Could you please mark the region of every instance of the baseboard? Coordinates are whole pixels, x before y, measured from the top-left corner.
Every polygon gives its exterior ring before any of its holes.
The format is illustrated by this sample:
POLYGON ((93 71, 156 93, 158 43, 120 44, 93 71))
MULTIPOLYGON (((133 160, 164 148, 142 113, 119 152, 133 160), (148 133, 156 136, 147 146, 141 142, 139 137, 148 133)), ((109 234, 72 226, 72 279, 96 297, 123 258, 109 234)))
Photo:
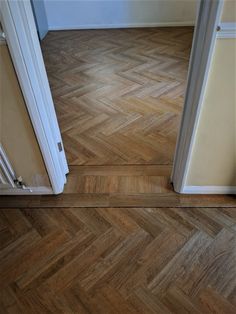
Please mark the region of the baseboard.
POLYGON ((217 33, 217 38, 226 39, 232 39, 236 38, 236 23, 221 23, 220 26, 219 31, 217 33))
POLYGON ((236 194, 236 186, 185 186, 182 192, 184 194, 236 194))
POLYGON ((52 189, 48 187, 41 186, 39 187, 27 187, 27 189, 19 189, 11 188, 1 189, 0 191, 0 195, 44 195, 53 194, 53 190, 52 189))
POLYGON ((64 30, 70 30, 91 29, 103 29, 124 28, 135 28, 156 27, 176 27, 193 26, 195 25, 195 21, 187 21, 185 22, 173 22, 153 23, 142 23, 114 24, 92 24, 76 25, 56 26, 49 26, 49 31, 64 30))

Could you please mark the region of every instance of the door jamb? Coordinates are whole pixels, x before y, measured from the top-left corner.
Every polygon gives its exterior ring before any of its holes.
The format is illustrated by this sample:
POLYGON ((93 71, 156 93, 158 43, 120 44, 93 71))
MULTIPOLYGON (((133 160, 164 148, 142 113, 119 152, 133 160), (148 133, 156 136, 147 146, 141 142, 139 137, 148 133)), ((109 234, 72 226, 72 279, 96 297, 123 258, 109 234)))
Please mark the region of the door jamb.
POLYGON ((223 0, 216 0, 212 1, 206 0, 200 0, 199 9, 194 34, 193 43, 190 60, 188 78, 181 124, 177 141, 172 176, 172 181, 175 191, 179 193, 183 193, 190 164, 190 157, 192 156, 194 143, 196 135, 203 98, 206 87, 209 71, 217 34, 217 26, 219 25, 223 4, 223 0))

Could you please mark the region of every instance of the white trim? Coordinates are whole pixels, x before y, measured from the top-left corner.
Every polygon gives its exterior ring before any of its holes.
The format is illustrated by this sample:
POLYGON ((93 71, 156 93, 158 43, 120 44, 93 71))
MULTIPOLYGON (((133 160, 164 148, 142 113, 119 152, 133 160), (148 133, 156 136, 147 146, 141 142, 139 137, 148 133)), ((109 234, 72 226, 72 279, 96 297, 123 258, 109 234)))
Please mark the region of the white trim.
POLYGON ((32 10, 29 0, 25 1, 16 1, 6 0, 0 2, 0 16, 7 42, 23 94, 29 114, 42 154, 49 177, 52 185, 53 191, 56 195, 63 191, 66 178, 65 174, 69 171, 67 165, 64 152, 59 153, 57 142, 62 142, 50 91, 44 64, 40 48, 32 10))
POLYGON ((232 39, 236 38, 236 23, 221 23, 220 26, 220 28, 217 34, 217 38, 222 39, 232 39))
POLYGON ((185 186, 183 189, 183 193, 186 194, 236 194, 236 186, 185 186))
POLYGON ((43 195, 54 194, 53 190, 51 188, 42 186, 43 187, 39 186, 40 187, 28 187, 25 189, 8 188, 4 189, 5 188, 0 189, 0 195, 43 195))
POLYGON ((16 179, 16 176, 5 151, 1 143, 0 144, 0 167, 6 179, 8 184, 13 188, 17 187, 15 185, 14 179, 16 179))
MULTIPOLYGON (((24 9, 24 13, 25 17, 23 20, 25 24, 25 30, 29 30, 26 34, 30 51, 32 58, 35 62, 34 64, 36 72, 38 83, 44 88, 41 88, 41 92, 46 111, 53 136, 54 140, 56 144, 60 142, 63 149, 59 152, 56 146, 56 152, 58 155, 61 168, 63 174, 67 174, 69 171, 66 159, 62 140, 60 130, 58 124, 53 101, 50 88, 46 71, 40 45, 38 38, 35 22, 31 5, 30 6, 30 2, 29 5, 25 5, 24 9)), ((64 182, 66 184, 66 176, 64 182)))
POLYGON ((190 164, 190 157, 193 152, 195 137, 198 124, 201 107, 206 85, 210 67, 211 59, 216 40, 217 26, 219 22, 223 5, 223 0, 207 1, 209 0, 201 0, 199 8, 198 16, 194 34, 193 45, 191 54, 188 78, 188 82, 186 91, 184 107, 180 129, 177 142, 172 175, 172 181, 176 192, 183 193, 190 164))
POLYGON ((184 22, 171 22, 151 23, 134 23, 106 24, 86 24, 76 25, 56 26, 49 26, 49 31, 64 30, 70 30, 91 29, 103 29, 124 28, 135 28, 156 27, 178 27, 189 26, 193 26, 195 25, 195 21, 188 21, 184 22))

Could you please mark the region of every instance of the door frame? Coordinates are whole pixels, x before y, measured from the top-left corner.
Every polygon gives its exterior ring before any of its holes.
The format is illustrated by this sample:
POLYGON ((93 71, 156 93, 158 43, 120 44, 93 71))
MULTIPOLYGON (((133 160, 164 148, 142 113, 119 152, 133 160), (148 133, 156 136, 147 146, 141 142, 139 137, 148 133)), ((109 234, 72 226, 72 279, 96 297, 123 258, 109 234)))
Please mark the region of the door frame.
POLYGON ((0 2, 0 20, 5 34, 6 40, 25 101, 26 105, 45 164, 52 187, 52 193, 58 194, 63 192, 66 181, 66 174, 69 172, 62 141, 49 85, 36 28, 32 8, 29 0, 19 1, 5 0, 0 2))
POLYGON ((197 128, 204 95, 206 88, 207 80, 213 53, 216 41, 217 33, 223 6, 223 0, 200 0, 195 28, 191 53, 185 97, 181 123, 178 136, 174 160, 174 165, 171 178, 175 191, 179 193, 184 193, 184 189, 190 164, 190 159, 192 155, 197 128))
MULTIPOLYGON (((62 193, 66 182, 66 178, 65 174, 69 172, 64 151, 60 132, 49 85, 38 37, 32 10, 30 0, 19 1, 5 0, 0 2, 0 19, 3 26, 11 55, 18 77, 35 133, 41 150, 52 186, 54 194, 62 193), (58 142, 61 148, 61 150, 58 149, 58 142)), ((190 157, 192 153, 194 140, 198 123, 200 110, 205 88, 214 45, 216 40, 217 29, 223 5, 223 0, 200 0, 197 20, 195 29, 190 61, 187 86, 181 124, 177 141, 172 176, 172 181, 176 192, 183 193, 190 161, 190 157)))

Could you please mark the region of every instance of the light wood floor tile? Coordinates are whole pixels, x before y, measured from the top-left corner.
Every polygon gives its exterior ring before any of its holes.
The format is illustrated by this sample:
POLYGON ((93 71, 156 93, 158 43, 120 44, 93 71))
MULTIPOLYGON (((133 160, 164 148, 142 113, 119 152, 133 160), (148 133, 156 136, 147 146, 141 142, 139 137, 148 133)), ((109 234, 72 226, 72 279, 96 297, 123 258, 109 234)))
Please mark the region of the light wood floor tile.
POLYGON ((112 30, 92 30, 49 32, 42 44, 42 48, 61 130, 67 157, 70 165, 172 164, 176 139, 180 121, 186 84, 186 79, 193 33, 193 27, 181 27, 177 28, 116 29, 112 30))

